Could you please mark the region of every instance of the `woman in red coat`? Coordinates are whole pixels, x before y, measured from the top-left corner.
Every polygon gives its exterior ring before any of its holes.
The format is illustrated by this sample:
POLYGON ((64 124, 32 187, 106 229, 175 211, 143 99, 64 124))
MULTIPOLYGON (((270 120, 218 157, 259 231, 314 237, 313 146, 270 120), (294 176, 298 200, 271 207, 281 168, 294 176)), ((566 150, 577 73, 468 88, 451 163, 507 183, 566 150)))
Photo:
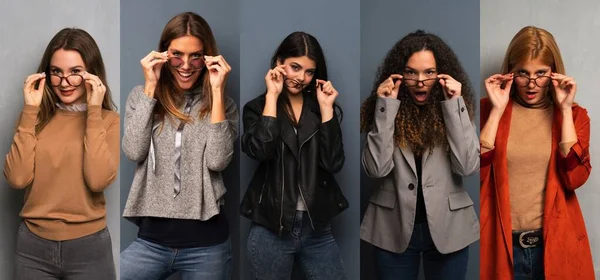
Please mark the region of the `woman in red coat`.
POLYGON ((589 242, 575 190, 586 182, 591 171, 589 148, 590 120, 586 110, 573 101, 578 87, 573 77, 565 76, 565 70, 558 47, 552 35, 544 29, 528 26, 519 31, 512 40, 505 55, 501 74, 492 75, 485 82, 488 97, 481 100, 481 227, 481 260, 480 279, 594 279, 594 274, 589 242))

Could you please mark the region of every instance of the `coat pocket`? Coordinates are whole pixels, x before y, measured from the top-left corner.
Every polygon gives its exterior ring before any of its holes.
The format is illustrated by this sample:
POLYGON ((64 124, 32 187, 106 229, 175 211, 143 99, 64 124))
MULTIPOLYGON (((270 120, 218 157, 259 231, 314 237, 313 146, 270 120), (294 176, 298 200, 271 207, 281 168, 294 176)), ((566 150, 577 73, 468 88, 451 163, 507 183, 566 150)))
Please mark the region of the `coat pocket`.
POLYGON ((449 207, 451 211, 453 211, 468 207, 473 205, 473 201, 471 199, 469 195, 465 190, 464 192, 454 193, 449 195, 448 197, 449 207))
POLYGON ((383 207, 391 209, 394 209, 396 204, 396 193, 393 191, 387 189, 381 188, 377 188, 377 190, 376 188, 371 196, 370 200, 370 202, 383 207))

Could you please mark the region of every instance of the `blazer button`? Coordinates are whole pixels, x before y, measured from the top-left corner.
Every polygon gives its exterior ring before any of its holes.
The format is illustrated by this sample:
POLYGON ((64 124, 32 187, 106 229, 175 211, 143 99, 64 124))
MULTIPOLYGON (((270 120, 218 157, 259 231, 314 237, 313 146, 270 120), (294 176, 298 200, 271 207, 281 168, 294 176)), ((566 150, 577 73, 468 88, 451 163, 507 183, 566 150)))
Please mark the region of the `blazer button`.
POLYGON ((461 112, 464 112, 465 110, 465 108, 463 106, 461 109, 461 112))
POLYGON ((414 190, 415 186, 414 184, 410 183, 408 186, 409 190, 414 190))
POLYGON ((247 215, 251 215, 252 213, 252 209, 248 209, 247 214, 247 215))
POLYGON ((323 182, 322 186, 325 187, 327 186, 327 181, 323 181, 323 182))
POLYGON ((344 203, 340 202, 338 205, 339 208, 343 208, 344 207, 344 203))
POLYGON ((385 110, 384 106, 383 108, 382 106, 380 109, 380 112, 384 112, 385 110))

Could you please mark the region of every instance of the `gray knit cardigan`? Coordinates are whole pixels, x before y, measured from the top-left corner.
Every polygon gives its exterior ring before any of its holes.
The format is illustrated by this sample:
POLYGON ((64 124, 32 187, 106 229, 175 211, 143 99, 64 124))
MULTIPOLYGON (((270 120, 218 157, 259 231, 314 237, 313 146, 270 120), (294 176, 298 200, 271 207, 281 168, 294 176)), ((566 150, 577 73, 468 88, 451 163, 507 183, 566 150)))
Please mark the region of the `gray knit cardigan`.
MULTIPOLYGON (((181 159, 181 192, 175 197, 173 191, 175 171, 175 136, 179 122, 174 125, 166 120, 162 129, 153 120, 153 110, 157 100, 149 97, 143 93, 143 86, 137 86, 130 93, 127 100, 122 148, 126 157, 137 163, 133 180, 123 215, 127 219, 137 224, 137 217, 147 216, 183 219, 207 220, 219 213, 226 189, 220 172, 226 168, 232 159, 234 150, 234 142, 238 135, 239 112, 232 98, 226 97, 226 120, 218 123, 211 123, 209 116, 198 121, 197 114, 201 104, 200 100, 196 100, 191 110, 191 116, 195 117, 194 122, 185 125, 182 134, 181 159)), ((200 99, 200 94, 195 94, 195 99, 200 99)))

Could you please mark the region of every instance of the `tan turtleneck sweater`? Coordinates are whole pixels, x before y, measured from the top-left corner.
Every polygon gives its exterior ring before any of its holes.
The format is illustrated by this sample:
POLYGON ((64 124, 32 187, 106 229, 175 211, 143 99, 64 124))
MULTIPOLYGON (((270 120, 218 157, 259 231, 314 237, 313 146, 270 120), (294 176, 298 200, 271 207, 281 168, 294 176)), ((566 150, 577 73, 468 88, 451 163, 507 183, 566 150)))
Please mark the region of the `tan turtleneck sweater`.
POLYGON ((548 106, 544 108, 524 108, 516 102, 513 102, 511 121, 508 142, 507 153, 512 227, 515 231, 537 229, 542 227, 545 190, 549 165, 552 149, 552 134, 553 106, 548 106))
POLYGON ((4 174, 10 185, 18 189, 25 189, 25 203, 20 214, 31 231, 42 238, 58 241, 74 239, 94 233, 106 227, 104 190, 116 179, 119 161, 119 115, 115 112, 103 109, 99 106, 89 106, 87 111, 73 112, 57 109, 56 114, 37 136, 35 128, 39 107, 25 105, 9 152, 6 157, 4 174))

